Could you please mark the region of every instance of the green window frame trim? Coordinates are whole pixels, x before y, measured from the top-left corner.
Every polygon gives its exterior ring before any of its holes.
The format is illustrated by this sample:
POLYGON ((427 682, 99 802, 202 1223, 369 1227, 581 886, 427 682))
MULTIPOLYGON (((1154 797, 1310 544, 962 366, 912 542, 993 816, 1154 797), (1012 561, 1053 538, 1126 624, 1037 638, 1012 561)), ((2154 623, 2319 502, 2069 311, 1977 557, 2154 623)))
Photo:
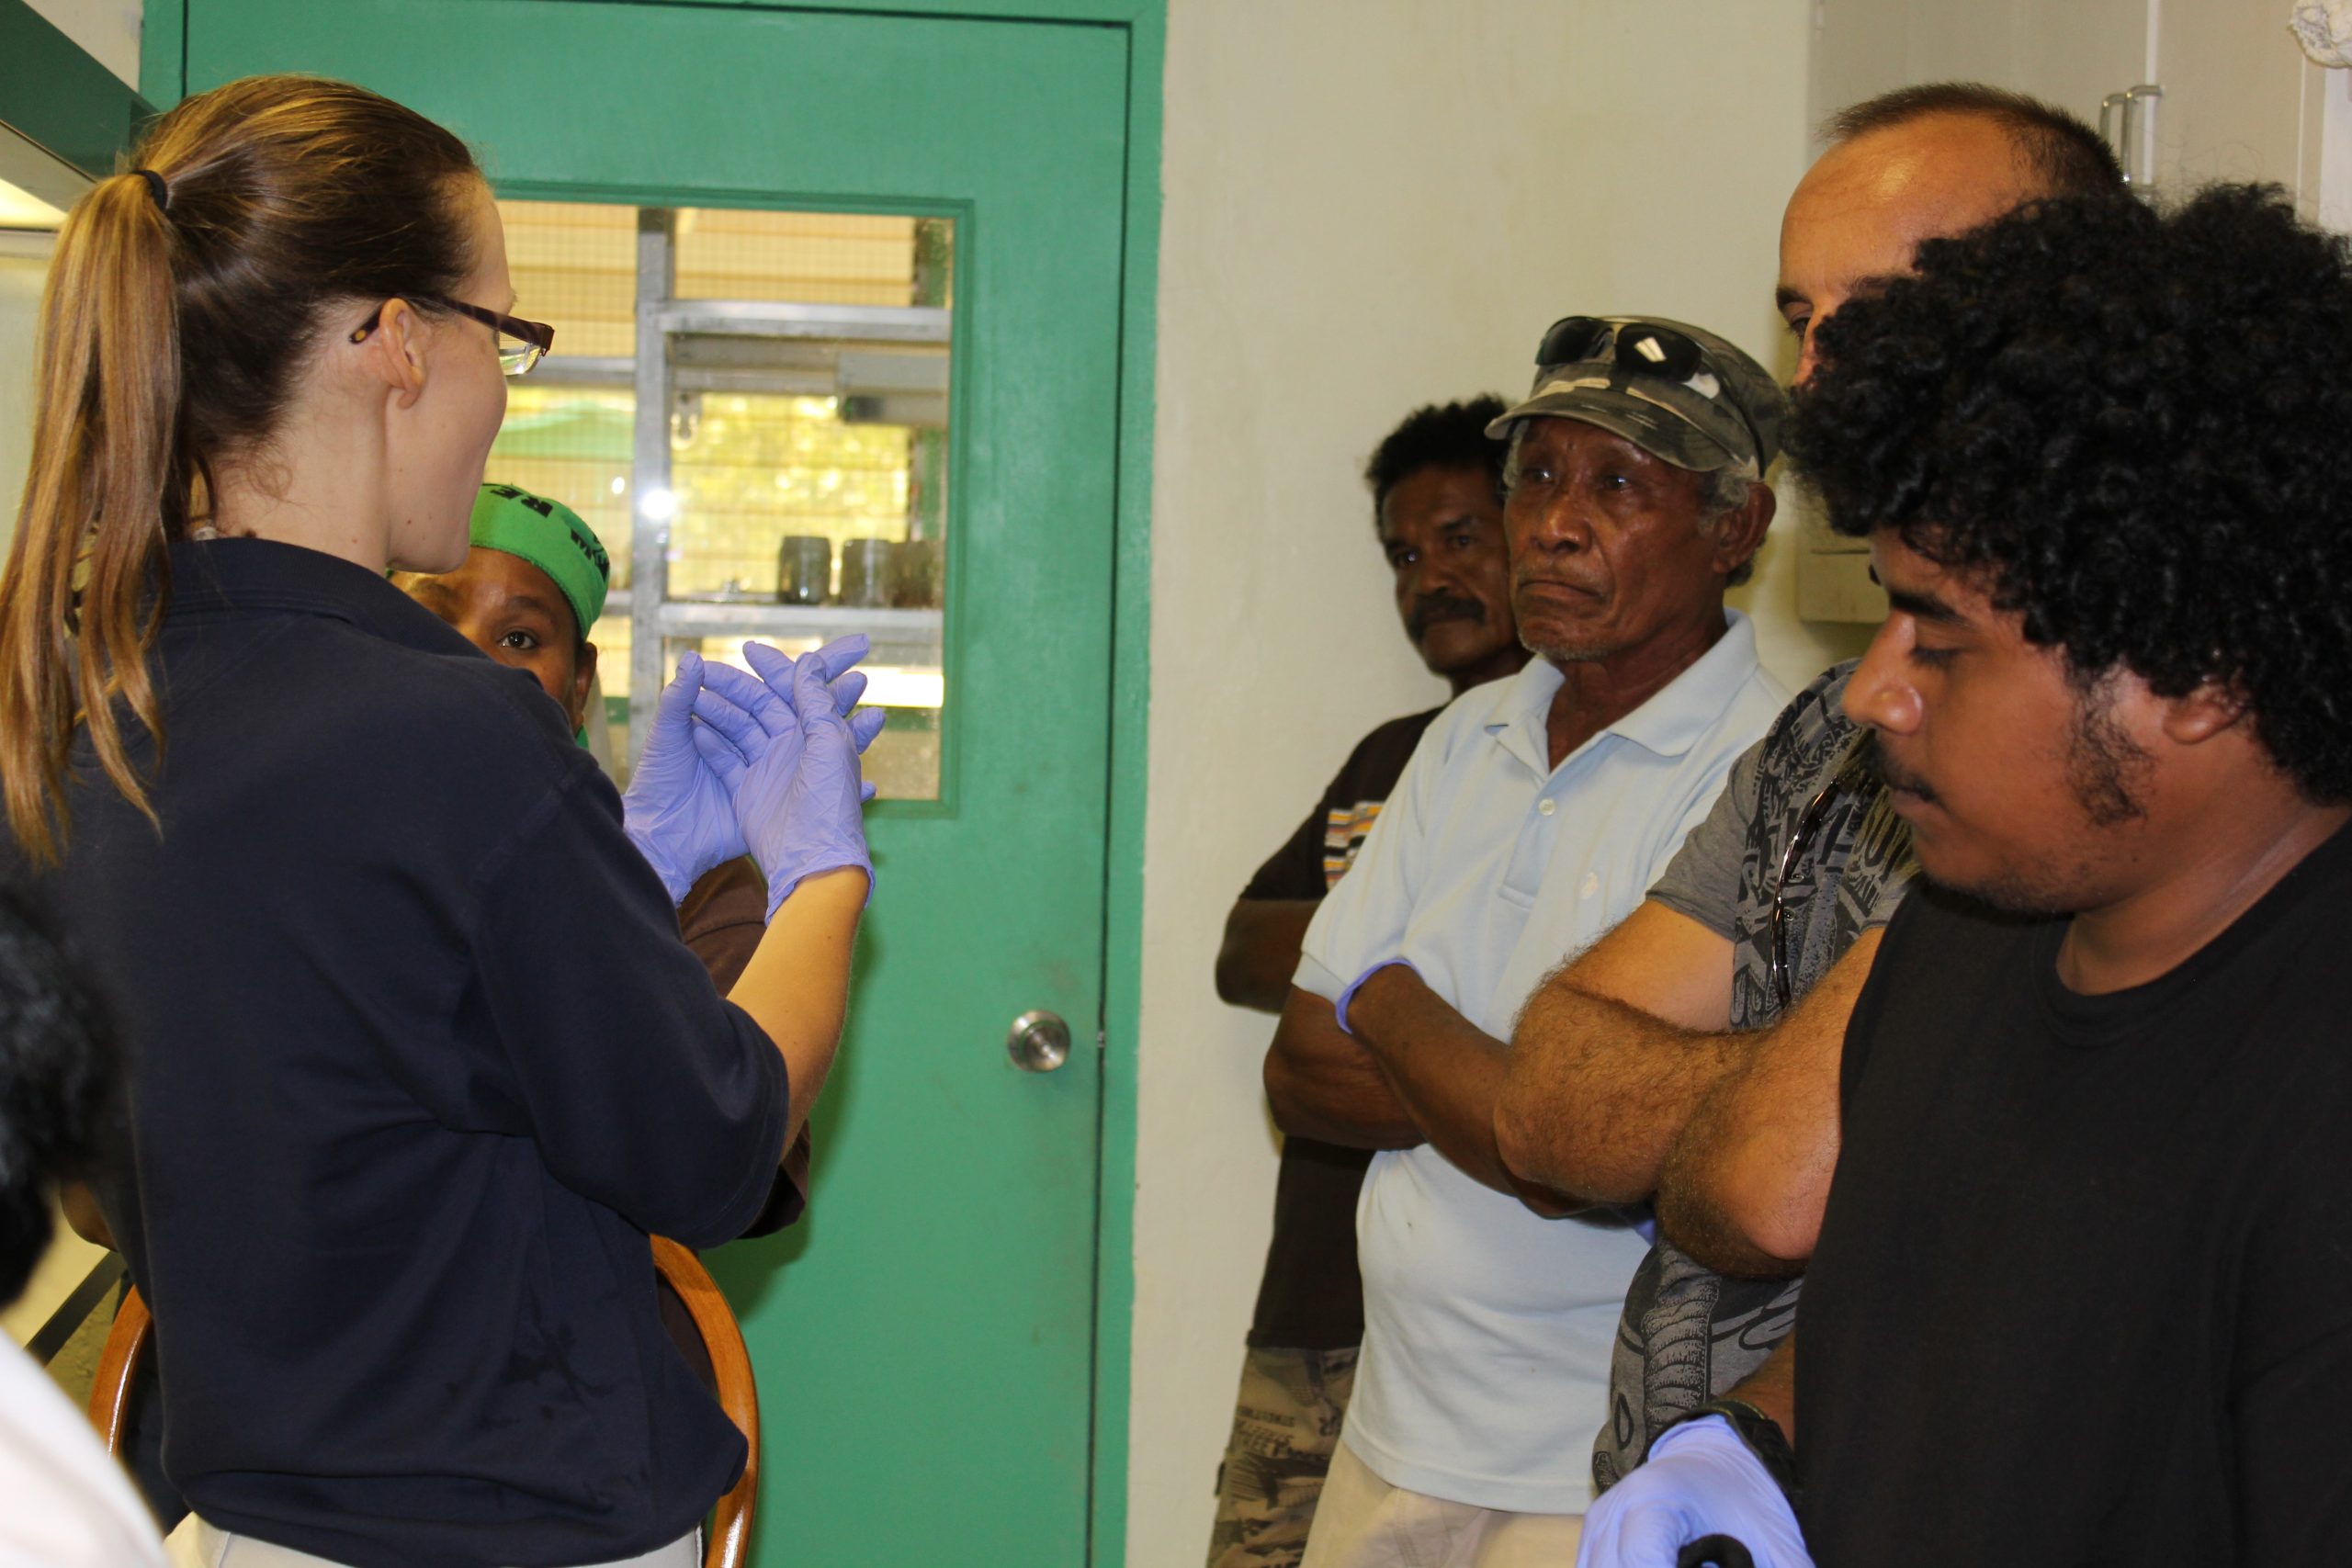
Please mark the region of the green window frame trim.
MULTIPOLYGON (((95 180, 111 175, 155 111, 148 101, 22 0, 0 0, 0 122, 95 180)), ((142 73, 150 66, 142 42, 142 73)))
MULTIPOLYGON (((1125 33, 1128 64, 1114 558, 1111 751, 1101 1046, 1103 1052, 1097 1194, 1093 1432, 1089 1568, 1119 1568, 1125 1561, 1128 1502, 1130 1375, 1135 1289, 1134 1226, 1149 679, 1150 496, 1155 413, 1156 312, 1167 0, 639 0, 643 3, 952 17, 1100 25, 1125 33)), ((146 0, 141 43, 141 88, 156 104, 169 105, 186 95, 186 0, 146 0)), ((74 49, 128 103, 119 146, 126 147, 149 105, 74 49)), ((6 114, 14 66, 0 80, 0 118, 6 114)), ((0 23, 12 12, 28 12, 22 0, 0 0, 0 23)), ((9 56, 14 39, 0 26, 0 59, 9 56)))

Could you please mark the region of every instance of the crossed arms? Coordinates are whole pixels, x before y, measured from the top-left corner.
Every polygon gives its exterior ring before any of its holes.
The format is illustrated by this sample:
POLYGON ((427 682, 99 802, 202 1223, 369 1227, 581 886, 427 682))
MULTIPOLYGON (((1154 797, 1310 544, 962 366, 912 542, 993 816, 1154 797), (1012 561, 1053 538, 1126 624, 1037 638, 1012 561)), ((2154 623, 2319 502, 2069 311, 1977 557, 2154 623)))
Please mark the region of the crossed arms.
POLYGON ((1286 1132, 1363 1148, 1405 1148, 1429 1142, 1466 1174, 1549 1215, 1592 1204, 1655 1201, 1662 1225, 1691 1257, 1723 1272, 1770 1276, 1798 1272, 1812 1252, 1838 1145, 1837 1084, 1845 1025, 1878 947, 1879 931, 1867 931, 1776 1027, 1730 1032, 1731 942, 1696 921, 1653 900, 1543 984, 1530 999, 1508 1044, 1474 1026, 1403 964, 1375 971, 1350 1002, 1351 1034, 1340 1031, 1330 1001, 1293 987, 1265 1065, 1265 1086, 1278 1124, 1286 1132))
POLYGON ((1812 1253, 1838 1148, 1838 1091, 1845 1027, 1880 944, 1879 930, 1865 931, 1777 1025, 1754 1032, 1728 1030, 1732 951, 1726 938, 1653 900, 1538 988, 1516 1026, 1507 1082, 1496 1107, 1496 1140, 1505 1165, 1521 1179, 1618 1203, 1652 1199, 1662 1228, 1692 1258, 1724 1273, 1771 1276, 1797 1273, 1812 1253))

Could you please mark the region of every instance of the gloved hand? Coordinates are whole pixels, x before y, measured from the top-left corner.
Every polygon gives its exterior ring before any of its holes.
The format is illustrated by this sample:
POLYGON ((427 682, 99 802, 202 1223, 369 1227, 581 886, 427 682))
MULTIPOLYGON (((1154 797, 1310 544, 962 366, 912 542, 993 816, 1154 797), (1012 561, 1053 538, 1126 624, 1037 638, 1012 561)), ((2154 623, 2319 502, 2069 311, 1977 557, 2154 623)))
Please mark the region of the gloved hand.
MULTIPOLYGON (((696 697, 696 715, 717 727, 736 742, 747 764, 763 753, 765 733, 797 728, 784 721, 790 713, 791 673, 797 661, 767 644, 745 643, 743 653, 754 674, 723 663, 704 665, 704 690, 696 697), (760 727, 755 739, 742 735, 739 715, 755 717, 760 727)), ((838 712, 848 718, 866 686, 866 675, 852 668, 870 651, 870 640, 859 633, 828 643, 807 656, 823 662, 838 712)))
MULTIPOLYGON (((747 768, 763 759, 772 745, 790 747, 795 759, 803 739, 790 694, 797 660, 767 645, 754 642, 743 645, 745 659, 758 673, 752 674, 722 663, 703 664, 703 688, 695 698, 697 744, 732 795, 747 768)), ((870 649, 869 640, 861 634, 852 634, 801 657, 821 665, 835 711, 848 720, 857 752, 862 756, 887 723, 886 712, 854 708, 867 684, 866 676, 850 667, 870 649)), ((865 783, 862 798, 872 799, 875 786, 865 783)))
POLYGON ((1745 1544, 1758 1568, 1813 1568, 1797 1520, 1779 1485, 1724 1417, 1710 1415, 1676 1425, 1654 1442, 1644 1463, 1597 1499, 1586 1514, 1576 1568, 1675 1568, 1681 1548, 1708 1535, 1727 1535, 1745 1544))
POLYGON ((751 696, 730 715, 714 707, 702 753, 730 788, 744 837, 769 884, 769 919, 802 878, 822 871, 855 866, 873 877, 859 807, 870 793, 861 777, 857 760, 886 718, 879 710, 863 710, 843 720, 835 678, 822 650, 796 661, 754 643, 745 652, 777 701, 751 696), (778 694, 779 678, 788 676, 789 687, 778 694))
POLYGON ((700 657, 690 652, 681 657, 677 676, 661 693, 645 747, 623 797, 625 830, 661 878, 673 904, 682 901, 695 881, 711 868, 745 852, 746 846, 730 793, 696 742, 694 711, 706 670, 700 657))
POLYGON ((1365 969, 1345 987, 1334 1005, 1335 1021, 1341 1032, 1352 1036, 1354 1032, 1350 1023, 1349 1007, 1358 993, 1379 971, 1393 966, 1402 966, 1419 977, 1418 968, 1408 960, 1398 957, 1377 961, 1365 969))

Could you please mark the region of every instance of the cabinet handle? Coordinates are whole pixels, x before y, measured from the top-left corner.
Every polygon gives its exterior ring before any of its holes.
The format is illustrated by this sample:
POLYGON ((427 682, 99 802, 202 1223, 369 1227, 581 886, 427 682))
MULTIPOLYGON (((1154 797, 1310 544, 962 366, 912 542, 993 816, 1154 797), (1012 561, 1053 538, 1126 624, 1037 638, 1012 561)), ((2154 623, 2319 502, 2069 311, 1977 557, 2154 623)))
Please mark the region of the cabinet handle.
POLYGON ((2161 85, 2144 83, 2104 96, 2100 102, 2098 133, 2115 150, 2122 168, 2125 186, 2137 194, 2152 194, 2156 185, 2154 145, 2157 109, 2165 95, 2161 85))

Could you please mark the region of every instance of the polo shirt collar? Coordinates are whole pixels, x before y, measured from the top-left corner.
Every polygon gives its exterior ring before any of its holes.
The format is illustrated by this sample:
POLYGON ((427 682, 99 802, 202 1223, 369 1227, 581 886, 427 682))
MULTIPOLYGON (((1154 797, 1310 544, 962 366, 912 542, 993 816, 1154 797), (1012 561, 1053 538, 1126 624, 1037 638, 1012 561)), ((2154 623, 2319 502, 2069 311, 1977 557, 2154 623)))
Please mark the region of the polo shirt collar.
POLYGON ((309 614, 344 621, 363 631, 407 647, 440 653, 478 651, 459 634, 379 573, 322 551, 260 538, 225 538, 202 541, 176 541, 168 546, 172 589, 171 620, 266 612, 309 614))
MULTIPOLYGON (((1758 668, 1754 629, 1748 618, 1738 610, 1725 608, 1726 630, 1704 654, 1642 705, 1605 728, 1600 734, 1617 736, 1661 757, 1679 757, 1711 729, 1758 668)), ((1487 730, 1507 752, 1541 776, 1549 776, 1547 717, 1551 703, 1566 678, 1551 661, 1538 656, 1510 678, 1487 730)))

